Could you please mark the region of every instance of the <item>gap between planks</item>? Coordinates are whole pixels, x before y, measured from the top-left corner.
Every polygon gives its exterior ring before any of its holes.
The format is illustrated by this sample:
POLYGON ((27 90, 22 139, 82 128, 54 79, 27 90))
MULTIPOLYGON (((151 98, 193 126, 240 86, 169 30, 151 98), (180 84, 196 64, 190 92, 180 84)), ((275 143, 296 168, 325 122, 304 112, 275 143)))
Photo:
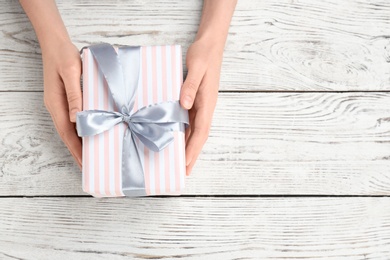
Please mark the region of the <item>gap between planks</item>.
MULTIPOLYGON (((139 197, 139 199, 144 198, 158 199, 161 198, 385 198, 390 197, 390 195, 337 195, 315 194, 284 194, 286 195, 278 194, 241 194, 243 195, 237 194, 238 195, 231 194, 221 195, 223 194, 209 195, 205 194, 199 195, 184 194, 179 196, 170 196, 166 195, 154 196, 139 197)), ((90 195, 35 195, 31 196, 17 195, 0 195, 0 199, 13 198, 48 198, 94 198, 90 195)))
MULTIPOLYGON (((338 91, 330 90, 323 91, 319 90, 318 91, 308 90, 219 90, 219 93, 389 93, 390 91, 390 90, 364 90, 366 91, 358 90, 346 90, 348 91, 342 90, 338 91)), ((0 93, 43 93, 43 90, 0 90, 0 93)))

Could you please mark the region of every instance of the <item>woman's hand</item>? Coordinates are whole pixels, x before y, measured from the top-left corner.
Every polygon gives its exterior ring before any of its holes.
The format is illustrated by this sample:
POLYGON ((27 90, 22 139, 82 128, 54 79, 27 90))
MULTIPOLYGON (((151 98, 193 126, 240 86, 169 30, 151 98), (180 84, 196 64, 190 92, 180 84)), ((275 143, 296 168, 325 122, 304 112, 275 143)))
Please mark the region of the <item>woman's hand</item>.
POLYGON ((230 23, 236 4, 237 0, 204 0, 202 16, 195 42, 189 48, 187 54, 186 61, 188 72, 186 79, 182 87, 180 99, 182 107, 189 109, 190 126, 186 131, 186 169, 187 175, 189 175, 202 148, 208 137, 213 114, 216 104, 218 93, 221 66, 224 47, 230 23))
POLYGON ((81 169, 82 162, 82 151, 81 140, 78 136, 75 127, 76 113, 82 110, 82 101, 80 81, 81 73, 81 61, 78 49, 70 41, 44 48, 43 47, 42 53, 44 72, 44 102, 47 109, 50 113, 55 126, 61 138, 78 164, 81 169))
POLYGON ((218 92, 223 49, 222 50, 218 47, 206 41, 196 40, 189 48, 187 53, 186 62, 188 70, 187 76, 182 88, 180 100, 182 106, 189 110, 190 127, 186 131, 186 169, 187 175, 189 175, 202 148, 208 137, 214 110, 216 105, 218 92))
POLYGON ((80 84, 81 68, 81 59, 77 48, 72 44, 64 24, 58 11, 56 4, 54 0, 19 0, 22 6, 29 18, 33 26, 39 41, 41 47, 44 70, 44 101, 47 109, 50 113, 59 134, 80 167, 82 162, 81 157, 81 141, 76 132, 74 123, 76 112, 81 111, 82 107, 82 101, 80 84))

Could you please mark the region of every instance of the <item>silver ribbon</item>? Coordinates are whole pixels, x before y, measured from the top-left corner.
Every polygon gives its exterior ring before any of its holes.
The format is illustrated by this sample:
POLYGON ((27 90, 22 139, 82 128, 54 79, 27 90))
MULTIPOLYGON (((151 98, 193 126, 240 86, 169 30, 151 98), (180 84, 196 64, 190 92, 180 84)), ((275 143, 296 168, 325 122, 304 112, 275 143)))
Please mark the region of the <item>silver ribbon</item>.
POLYGON ((189 124, 188 115, 188 111, 184 109, 180 106, 179 101, 168 101, 150 105, 141 108, 135 112, 131 114, 134 104, 135 94, 138 86, 138 82, 140 67, 140 47, 133 47, 127 46, 119 48, 118 54, 110 44, 101 44, 88 47, 89 48, 106 80, 109 88, 110 93, 115 103, 116 107, 119 111, 87 110, 77 113, 76 124, 78 135, 81 137, 96 135, 108 130, 120 123, 125 122, 128 126, 124 134, 122 156, 122 191, 127 196, 146 196, 144 173, 136 141, 138 139, 151 150, 155 152, 161 151, 173 141, 174 137, 172 131, 184 131, 185 126, 189 124))

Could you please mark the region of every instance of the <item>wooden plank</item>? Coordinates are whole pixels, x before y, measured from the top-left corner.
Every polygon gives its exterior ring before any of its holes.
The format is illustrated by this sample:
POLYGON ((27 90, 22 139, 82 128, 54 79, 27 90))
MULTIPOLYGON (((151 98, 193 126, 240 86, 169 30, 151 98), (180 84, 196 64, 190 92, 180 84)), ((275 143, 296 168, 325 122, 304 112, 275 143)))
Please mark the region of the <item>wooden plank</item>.
POLYGON ((1 198, 0 203, 0 258, 5 259, 174 259, 265 259, 388 259, 390 255, 390 213, 388 209, 390 198, 160 198, 138 199, 47 198, 1 198))
MULTIPOLYGON (((262 1, 240 0, 233 19, 229 37, 227 42, 221 80, 221 90, 270 90, 274 91, 293 90, 305 91, 310 90, 320 91, 327 90, 390 90, 390 24, 388 19, 390 12, 390 3, 385 0, 362 1, 358 0, 345 0, 341 6, 338 0, 303 0, 299 1, 281 0, 262 1)), ((80 48, 87 45, 103 41, 111 43, 136 45, 181 44, 185 52, 195 35, 201 11, 202 1, 168 1, 164 0, 143 2, 107 0, 102 5, 91 0, 73 1, 58 1, 60 11, 75 44, 80 48)), ((7 0, 0 0, 0 36, 0 90, 41 90, 43 82, 39 46, 32 28, 17 1, 7 0)))
MULTIPOLYGON (((209 139, 192 174, 187 180, 186 194, 345 194, 379 195, 390 194, 390 122, 390 93, 221 93, 218 103, 209 139)), ((82 194, 80 172, 57 135, 48 114, 43 107, 42 93, 12 93, 0 93, 0 195, 75 195, 82 194)))

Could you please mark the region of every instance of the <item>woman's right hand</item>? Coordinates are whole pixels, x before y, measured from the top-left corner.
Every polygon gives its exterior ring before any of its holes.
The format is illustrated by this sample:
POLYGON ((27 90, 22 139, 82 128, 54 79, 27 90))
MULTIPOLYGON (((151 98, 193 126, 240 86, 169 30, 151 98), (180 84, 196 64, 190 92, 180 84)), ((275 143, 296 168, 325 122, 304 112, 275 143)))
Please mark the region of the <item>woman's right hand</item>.
POLYGON ((47 109, 50 113, 56 129, 63 141, 78 164, 81 169, 82 162, 82 151, 81 140, 78 136, 75 127, 76 113, 82 110, 82 99, 80 81, 82 69, 80 55, 76 46, 69 41, 59 44, 54 44, 49 47, 42 48, 42 53, 44 77, 44 102, 47 109))

